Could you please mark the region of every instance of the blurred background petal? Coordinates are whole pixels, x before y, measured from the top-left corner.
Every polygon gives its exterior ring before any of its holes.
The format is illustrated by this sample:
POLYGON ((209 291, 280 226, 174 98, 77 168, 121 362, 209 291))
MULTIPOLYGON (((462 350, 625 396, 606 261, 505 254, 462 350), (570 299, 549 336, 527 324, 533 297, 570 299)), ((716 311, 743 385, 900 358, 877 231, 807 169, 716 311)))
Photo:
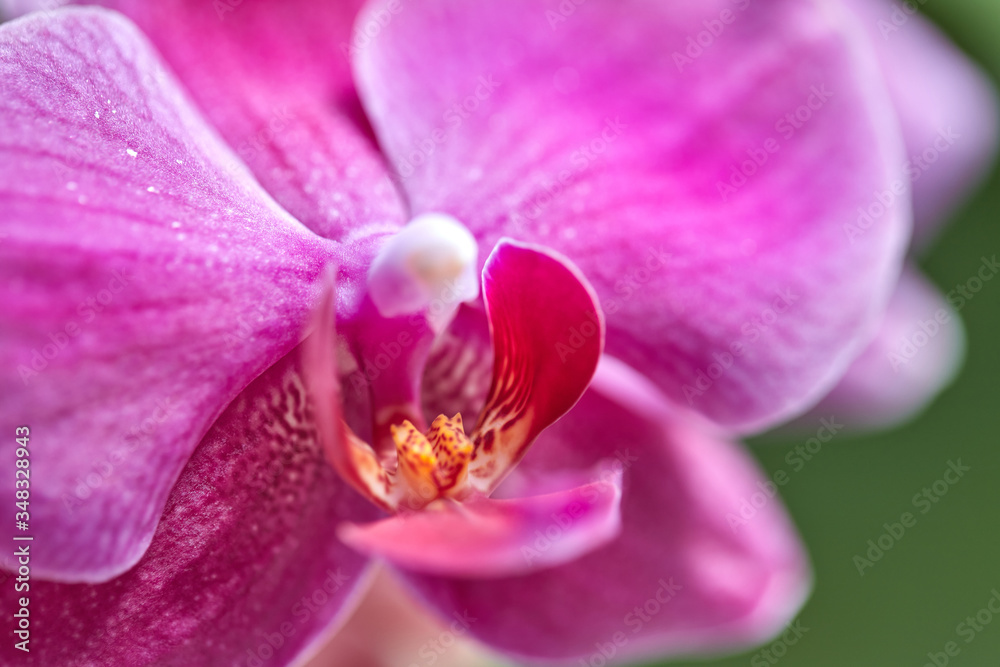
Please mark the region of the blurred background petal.
POLYGON ((937 288, 916 269, 908 267, 903 275, 875 340, 853 364, 837 386, 815 408, 787 428, 815 429, 815 422, 823 417, 835 416, 853 427, 873 428, 891 426, 912 417, 932 400, 954 379, 964 358, 965 336, 961 318, 937 288))
POLYGON ((902 126, 907 150, 906 170, 913 185, 915 224, 914 244, 925 249, 955 209, 985 178, 996 155, 999 123, 996 89, 986 73, 936 27, 913 9, 914 5, 886 0, 844 0, 857 12, 877 51, 880 64, 902 126))
POLYGON ((437 618, 390 574, 381 571, 363 601, 341 630, 305 667, 409 667, 413 665, 443 667, 503 667, 511 664, 490 654, 479 644, 470 639, 466 619, 437 618))

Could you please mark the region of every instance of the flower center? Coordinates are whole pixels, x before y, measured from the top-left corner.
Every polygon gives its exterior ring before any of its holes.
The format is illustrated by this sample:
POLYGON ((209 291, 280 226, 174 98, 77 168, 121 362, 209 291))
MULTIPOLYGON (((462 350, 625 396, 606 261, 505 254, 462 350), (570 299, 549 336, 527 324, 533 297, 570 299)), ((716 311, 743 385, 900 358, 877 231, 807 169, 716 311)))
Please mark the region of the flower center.
POLYGON ((426 213, 416 217, 385 243, 373 263, 368 276, 369 294, 382 317, 391 318, 426 310, 432 326, 440 330, 448 323, 461 302, 475 298, 478 294, 479 284, 477 265, 478 248, 474 237, 458 220, 444 213, 426 213))
POLYGON ((410 491, 407 505, 421 507, 440 498, 454 498, 465 490, 468 468, 474 446, 465 433, 460 413, 449 419, 444 414, 437 417, 425 433, 421 433, 408 419, 390 428, 398 456, 398 471, 410 491))

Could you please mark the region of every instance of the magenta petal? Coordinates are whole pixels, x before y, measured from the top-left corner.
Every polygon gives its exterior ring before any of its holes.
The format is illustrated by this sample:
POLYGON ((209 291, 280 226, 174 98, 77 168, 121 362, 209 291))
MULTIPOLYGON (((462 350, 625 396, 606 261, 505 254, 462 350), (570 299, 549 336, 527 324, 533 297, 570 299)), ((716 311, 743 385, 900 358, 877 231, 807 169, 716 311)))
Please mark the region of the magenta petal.
POLYGON ((797 420, 796 427, 804 425, 815 430, 816 419, 833 416, 852 426, 883 427, 902 421, 916 414, 950 383, 959 368, 965 345, 964 327, 959 316, 937 289, 914 268, 908 268, 894 294, 877 337, 852 365, 835 389, 820 402, 812 412, 797 420))
POLYGON ((312 661, 302 667, 411 667, 422 664, 431 667, 499 667, 495 661, 489 659, 481 647, 468 637, 460 636, 450 626, 456 619, 438 619, 432 615, 387 572, 377 575, 357 608, 343 627, 312 661), (443 637, 439 646, 448 643, 447 651, 435 651, 429 643, 438 637, 443 637))
POLYGON ((516 243, 503 239, 485 262, 482 283, 494 354, 493 375, 490 389, 472 435, 474 449, 469 466, 469 482, 480 494, 489 495, 523 457, 539 434, 571 409, 586 389, 597 367, 604 346, 605 322, 592 287, 576 267, 565 258, 545 248, 516 243))
POLYGON ((916 242, 925 243, 954 208, 985 176, 997 150, 999 114, 996 90, 988 77, 933 25, 907 6, 885 0, 850 0, 846 3, 861 17, 874 45, 903 130, 908 156, 907 169, 913 185, 916 242))
MULTIPOLYGON (((857 219, 857 209, 902 176, 903 148, 887 96, 877 80, 877 66, 852 18, 828 3, 752 2, 742 13, 731 1, 659 2, 603 0, 578 3, 526 0, 428 0, 399 13, 354 61, 359 90, 382 144, 397 168, 414 212, 443 211, 463 221, 480 240, 483 254, 503 235, 552 247, 575 261, 596 289, 608 317, 608 351, 649 374, 673 398, 731 426, 760 427, 797 412, 828 390, 875 327, 896 279, 908 230, 908 204, 903 197, 855 243, 844 228, 857 219), (702 378, 738 344, 739 359, 705 391, 702 378), (725 32, 708 48, 697 47, 707 20, 725 32), (775 305, 787 311, 764 329, 754 323, 773 316, 775 305), (740 168, 753 173, 742 186, 729 183, 740 168)), ((362 15, 362 21, 387 5, 379 1, 362 15)))
MULTIPOLYGON (((288 665, 295 657, 319 648, 366 583, 366 560, 335 539, 335 527, 344 520, 371 520, 377 511, 347 487, 324 460, 307 408, 297 353, 292 353, 251 384, 221 416, 189 461, 171 494, 148 551, 132 570, 109 582, 93 585, 31 581, 31 654, 15 650, 12 636, 0 649, 0 663, 23 665, 182 665, 189 667, 255 664, 288 665)), ((31 547, 33 560, 58 547, 52 534, 38 535, 31 547)), ((0 595, 6 609, 15 609, 17 593, 9 580, 0 595)), ((75 548, 95 549, 95 540, 75 548)))
POLYGON ((405 570, 456 577, 485 578, 516 575, 568 562, 614 539, 620 530, 621 474, 608 471, 606 475, 592 474, 581 485, 568 490, 514 500, 497 500, 480 497, 458 505, 447 505, 415 513, 400 514, 368 525, 346 524, 338 531, 342 540, 367 555, 380 557, 405 570))
POLYGON ((446 614, 465 611, 479 620, 470 629, 477 638, 506 653, 532 659, 572 661, 600 654, 599 647, 624 636, 616 660, 625 661, 697 651, 718 651, 751 645, 774 634, 794 617, 808 592, 811 579, 806 557, 780 501, 750 456, 735 444, 708 434, 666 410, 662 399, 646 388, 634 372, 603 363, 589 392, 571 412, 541 437, 508 483, 529 488, 563 469, 585 470, 599 459, 618 459, 624 469, 621 536, 608 545, 567 564, 528 575, 486 581, 412 575, 408 578, 425 598, 446 614))
POLYGON ((313 332, 301 346, 306 387, 317 406, 315 418, 318 437, 327 459, 343 480, 363 496, 388 512, 395 508, 395 500, 390 495, 391 482, 372 446, 358 437, 345 422, 343 398, 339 380, 336 353, 337 337, 334 318, 335 296, 331 278, 328 274, 320 305, 313 317, 312 326, 313 332))
MULTIPOLYGON (((251 170, 262 185, 286 210, 320 235, 347 243, 390 232, 405 223, 404 206, 386 171, 383 158, 374 143, 352 81, 348 55, 353 37, 352 28, 361 0, 318 2, 311 0, 257 0, 241 2, 202 0, 78 0, 78 4, 98 4, 123 12, 143 30, 184 85, 203 113, 251 170)), ((340 287, 351 287, 342 276, 340 287)))
MULTIPOLYGON (((0 25, 0 229, 6 237, 0 247, 0 366, 0 410, 3 430, 31 427, 32 467, 31 530, 47 545, 32 559, 33 574, 68 581, 102 582, 132 566, 147 548, 170 489, 192 451, 224 407, 246 384, 297 344, 317 294, 314 284, 332 255, 331 246, 281 211, 244 171, 226 172, 225 163, 234 158, 197 116, 136 29, 119 15, 99 9, 66 9, 0 25)), ((13 476, 4 476, 0 491, 13 495, 13 476)))
POLYGON ((34 11, 53 10, 63 5, 67 4, 72 0, 0 0, 0 20, 9 20, 34 11))

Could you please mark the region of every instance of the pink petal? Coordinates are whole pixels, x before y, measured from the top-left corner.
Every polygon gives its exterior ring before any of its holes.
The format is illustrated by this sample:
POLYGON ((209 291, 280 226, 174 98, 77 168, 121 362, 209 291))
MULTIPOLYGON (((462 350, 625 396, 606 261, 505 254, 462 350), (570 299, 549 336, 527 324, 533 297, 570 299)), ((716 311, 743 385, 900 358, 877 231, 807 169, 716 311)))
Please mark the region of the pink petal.
POLYGON ((908 177, 912 180, 917 243, 926 244, 946 217, 986 176, 998 147, 998 110, 996 90, 986 74, 932 24, 903 4, 884 0, 848 0, 847 5, 857 12, 874 43, 906 139, 908 177))
MULTIPOLYGON (((962 321, 952 305, 912 266, 904 273, 891 302, 877 337, 854 363, 834 390, 796 424, 815 428, 816 419, 833 415, 851 425, 867 427, 884 427, 910 418, 920 411, 948 385, 957 373, 964 355, 965 339, 962 321)), ((961 305, 961 296, 953 292, 954 304, 961 305)))
MULTIPOLYGON (((366 560, 335 539, 335 526, 345 519, 362 520, 374 518, 374 508, 347 488, 323 459, 308 411, 295 351, 250 385, 220 417, 186 466, 170 498, 149 550, 132 570, 111 581, 96 585, 48 583, 32 578, 30 592, 31 654, 15 650, 12 634, 0 649, 0 663, 23 665, 184 665, 189 667, 250 664, 285 665, 319 648, 365 586, 366 560)), ((52 534, 38 534, 31 547, 32 561, 55 548, 52 534)), ((0 594, 0 602, 13 614, 19 594, 9 580, 0 594)), ((75 548, 92 549, 98 545, 92 541, 75 548)))
POLYGON ((563 257, 544 248, 502 240, 487 260, 483 273, 483 296, 486 304, 494 353, 492 384, 472 437, 475 448, 469 466, 469 478, 473 488, 488 496, 526 453, 538 435, 568 411, 584 393, 597 366, 604 344, 604 319, 593 290, 576 267, 563 257))
POLYGON ((566 469, 585 470, 599 459, 617 459, 624 470, 623 532, 615 541, 566 565, 526 575, 488 581, 409 575, 417 590, 445 615, 463 610, 480 620, 472 626, 471 634, 493 647, 515 657, 568 662, 591 658, 611 643, 616 663, 700 651, 722 651, 752 645, 778 632, 797 613, 808 591, 810 578, 806 557, 778 497, 769 497, 770 486, 751 458, 737 445, 712 435, 664 407, 664 401, 633 371, 603 363, 590 390, 570 414, 546 433, 510 479, 529 488, 566 469), (742 509, 750 519, 739 518, 742 509))
POLYGON ((12 19, 33 11, 48 10, 53 10, 63 5, 68 4, 71 0, 0 0, 0 19, 12 19))
POLYGON ((362 553, 383 558, 401 568, 424 573, 458 577, 485 578, 516 575, 569 562, 615 538, 620 530, 621 475, 609 471, 606 475, 594 474, 584 478, 579 486, 563 491, 514 500, 473 499, 460 505, 447 505, 414 513, 404 513, 366 525, 346 524, 338 531, 342 540, 362 553))
MULTIPOLYGON (((182 82, 200 109, 278 203, 319 235, 349 243, 390 232, 406 221, 403 204, 392 184, 357 97, 352 80, 348 55, 354 36, 351 29, 362 0, 342 0, 318 3, 311 0, 257 0, 238 3, 208 0, 100 0, 83 3, 100 4, 128 15, 147 35, 182 82)), ((341 291, 355 287, 346 280, 364 272, 342 268, 341 291)))
POLYGON ((313 318, 313 332, 302 346, 304 374, 307 387, 317 406, 315 418, 320 442, 328 460, 341 477, 360 494, 386 511, 394 510, 396 502, 390 495, 391 484, 378 456, 369 443, 358 437, 344 421, 344 411, 335 350, 337 342, 334 318, 335 293, 330 278, 321 300, 321 304, 313 318))
POLYGON ((66 4, 69 4, 70 0, 0 0, 0 20, 9 20, 30 12, 34 12, 48 9, 51 10, 66 4))
MULTIPOLYGON (((757 428, 801 410, 829 389, 875 327, 896 279, 908 228, 908 202, 902 197, 854 244, 844 230, 863 206, 902 175, 903 150, 887 95, 877 83, 877 67, 851 17, 827 4, 782 1, 735 3, 721 0, 664 3, 610 0, 577 3, 525 0, 429 0, 397 14, 354 62, 360 92, 381 142, 396 167, 414 212, 443 211, 463 221, 488 249, 503 235, 548 246, 566 254, 593 283, 608 317, 608 350, 651 376, 675 400, 692 405, 724 425, 757 428), (719 185, 753 155, 766 164, 735 193, 720 193, 719 185), (699 388, 737 343, 742 354, 706 391, 699 388), (758 323, 775 315, 774 304, 784 307, 783 295, 795 303, 764 330, 758 323), (798 112, 811 117, 796 130, 783 118, 798 112), (699 57, 677 63, 688 47, 699 57)), ((362 15, 362 22, 389 5, 379 1, 362 15)))
MULTIPOLYGON (((0 366, 0 410, 3 428, 31 427, 32 471, 31 529, 47 545, 32 559, 33 574, 68 581, 102 582, 130 568, 146 550, 171 488, 189 456, 219 413, 250 381, 297 344, 317 294, 314 286, 333 249, 278 208, 244 171, 226 172, 225 164, 234 158, 197 116, 136 29, 118 15, 99 9, 66 9, 0 25, 0 228, 6 237, 0 248, 0 366)), ((12 497, 14 476, 4 476, 0 491, 12 497)))
POLYGON ((398 583, 386 573, 380 573, 357 609, 342 629, 306 667, 329 667, 339 665, 347 667, 397 667, 433 663, 434 667, 498 667, 495 661, 490 660, 481 647, 467 637, 467 626, 476 621, 461 616, 440 620, 433 617, 398 583))

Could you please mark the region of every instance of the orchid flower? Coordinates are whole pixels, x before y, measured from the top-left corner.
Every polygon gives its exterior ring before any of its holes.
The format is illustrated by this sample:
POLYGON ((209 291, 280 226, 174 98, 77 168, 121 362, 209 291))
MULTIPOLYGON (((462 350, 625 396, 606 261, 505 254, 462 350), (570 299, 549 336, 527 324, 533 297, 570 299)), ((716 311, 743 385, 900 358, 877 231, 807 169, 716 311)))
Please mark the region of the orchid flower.
MULTIPOLYGON (((30 528, 31 542, 30 654, 6 641, 0 654, 17 664, 286 665, 308 659, 342 626, 380 562, 442 618, 468 618, 468 635, 502 655, 528 662, 590 664, 743 648, 771 637, 795 616, 811 588, 808 559, 786 512, 737 438, 799 416, 831 390, 875 336, 899 278, 913 222, 907 187, 856 238, 844 232, 862 205, 905 178, 906 144, 925 130, 924 110, 892 83, 912 77, 909 60, 878 52, 854 3, 826 1, 382 0, 372 2, 108 0, 96 8, 7 0, 6 9, 25 16, 0 25, 0 267, 5 308, 0 336, 2 428, 31 430, 30 528), (745 526, 726 518, 756 496, 766 497, 745 526)), ((959 60, 964 79, 932 109, 945 119, 966 102, 989 104, 980 78, 959 60)), ((913 46, 956 59, 938 39, 917 35, 913 46)), ((976 150, 948 155, 963 166, 986 159, 976 150)), ((13 498, 14 479, 4 477, 0 493, 13 498)), ((0 597, 11 606, 20 595, 7 586, 0 597)))

